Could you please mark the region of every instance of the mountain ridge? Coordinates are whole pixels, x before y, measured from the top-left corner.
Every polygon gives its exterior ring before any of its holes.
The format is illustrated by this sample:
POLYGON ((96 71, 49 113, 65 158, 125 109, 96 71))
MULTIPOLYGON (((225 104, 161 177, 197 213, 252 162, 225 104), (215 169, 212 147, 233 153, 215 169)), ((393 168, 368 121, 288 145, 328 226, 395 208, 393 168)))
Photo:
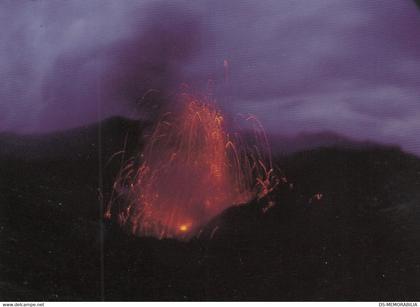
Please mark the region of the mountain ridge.
MULTIPOLYGON (((72 152, 79 156, 88 148, 97 148, 99 135, 102 136, 103 145, 107 146, 106 151, 112 151, 116 152, 121 150, 123 146, 121 142, 128 134, 130 147, 136 147, 134 143, 142 144, 142 132, 153 124, 120 117, 111 117, 100 122, 67 130, 62 131, 38 134, 19 134, 8 132, 0 133, 0 155, 22 159, 53 158, 58 158, 66 156, 70 157, 72 152)), ((313 133, 302 132, 292 136, 282 135, 274 133, 267 134, 269 143, 273 154, 289 154, 321 147, 334 147, 354 149, 382 148, 400 148, 399 146, 390 144, 381 144, 368 140, 359 141, 330 131, 322 131, 313 133)), ((243 135, 245 136, 253 134, 245 131, 244 130, 243 135)))

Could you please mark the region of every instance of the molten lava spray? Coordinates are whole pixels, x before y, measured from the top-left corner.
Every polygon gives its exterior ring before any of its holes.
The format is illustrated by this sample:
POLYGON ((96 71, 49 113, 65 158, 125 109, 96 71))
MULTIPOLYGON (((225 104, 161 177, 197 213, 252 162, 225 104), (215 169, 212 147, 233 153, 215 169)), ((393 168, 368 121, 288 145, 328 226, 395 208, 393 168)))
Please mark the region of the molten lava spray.
MULTIPOLYGON (((116 195, 111 202, 111 206, 118 202, 117 218, 120 224, 128 228, 132 233, 144 236, 188 238, 213 217, 229 206, 248 202, 252 199, 264 197, 271 190, 273 175, 271 165, 271 158, 266 159, 259 148, 253 144, 247 145, 237 136, 233 138, 227 133, 225 120, 213 102, 207 99, 198 99, 190 95, 181 95, 182 105, 181 110, 164 114, 157 123, 141 155, 131 160, 121 171, 114 185, 116 195)), ((261 131, 254 130, 256 139, 261 131)), ((259 124, 253 117, 247 119, 259 124)), ((265 145, 268 145, 264 134, 265 145)), ((108 215, 112 212, 109 206, 108 215)))

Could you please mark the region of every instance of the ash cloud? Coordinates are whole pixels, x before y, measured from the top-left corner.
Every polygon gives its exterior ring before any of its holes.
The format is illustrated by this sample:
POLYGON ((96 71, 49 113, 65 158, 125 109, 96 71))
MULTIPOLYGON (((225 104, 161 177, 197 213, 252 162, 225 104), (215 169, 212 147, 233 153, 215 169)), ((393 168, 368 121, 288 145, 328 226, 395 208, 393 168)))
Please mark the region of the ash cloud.
POLYGON ((117 115, 137 116, 138 107, 133 103, 150 88, 158 89, 149 98, 153 103, 171 95, 183 81, 189 83, 193 89, 205 90, 209 78, 213 80, 217 100, 229 114, 252 112, 261 119, 269 132, 287 134, 328 130, 354 138, 401 145, 404 149, 420 154, 418 135, 420 131, 420 48, 420 13, 414 1, 375 0, 259 1, 186 0, 177 2, 167 1, 71 1, 58 3, 38 2, 2 2, 0 25, 5 30, 1 41, 0 130, 31 132, 64 129, 98 120, 98 98, 101 103, 102 117, 117 115), (224 59, 229 61, 229 77, 226 83, 223 65, 224 59))
POLYGON ((200 37, 200 22, 196 13, 178 4, 168 4, 164 2, 130 3, 129 7, 121 6, 114 1, 105 2, 105 8, 100 8, 101 3, 65 2, 63 7, 55 4, 47 5, 39 2, 20 4, 29 12, 29 7, 39 11, 38 19, 28 19, 16 8, 10 8, 22 19, 13 21, 17 35, 10 34, 9 39, 13 44, 7 54, 11 63, 4 64, 9 68, 2 96, 8 96, 4 107, 9 109, 9 116, 3 120, 0 129, 10 129, 25 132, 59 130, 65 129, 99 120, 113 115, 138 116, 139 107, 135 103, 151 89, 156 89, 147 99, 149 103, 159 103, 158 107, 167 102, 165 98, 172 92, 179 83, 179 67, 200 48, 197 43, 200 37), (39 44, 32 42, 30 34, 39 35, 39 44), (25 49, 21 52, 15 53, 20 46, 25 49))

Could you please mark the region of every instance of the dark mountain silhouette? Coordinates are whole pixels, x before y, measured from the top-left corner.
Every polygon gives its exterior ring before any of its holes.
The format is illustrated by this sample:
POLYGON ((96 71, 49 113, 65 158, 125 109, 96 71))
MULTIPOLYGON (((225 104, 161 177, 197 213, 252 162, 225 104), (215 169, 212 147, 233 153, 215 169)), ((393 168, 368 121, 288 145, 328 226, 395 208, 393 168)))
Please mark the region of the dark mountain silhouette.
POLYGON ((47 158, 54 159, 64 158, 71 159, 85 158, 91 155, 98 156, 98 145, 99 134, 103 134, 102 143, 102 149, 108 154, 109 152, 121 150, 123 146, 123 142, 126 136, 130 137, 130 142, 127 142, 128 145, 139 144, 139 130, 147 125, 141 124, 137 121, 131 120, 119 117, 115 117, 105 120, 99 124, 94 124, 66 131, 62 131, 51 133, 27 135, 17 135, 13 133, 0 133, 0 156, 26 160, 47 159, 47 158))
MULTIPOLYGON (((101 150, 105 150, 105 154, 116 152, 122 149, 126 137, 129 137, 126 143, 131 150, 138 149, 139 144, 141 144, 141 136, 144 129, 152 125, 149 123, 140 123, 139 121, 131 120, 120 117, 114 117, 106 120, 99 124, 93 124, 70 130, 51 133, 27 135, 19 135, 12 133, 0 133, 0 156, 29 160, 52 158, 67 158, 76 159, 83 156, 90 155, 97 155, 99 145, 98 140, 99 134, 103 135, 102 142, 103 142, 101 150)), ((310 133, 303 132, 293 136, 289 136, 277 134, 271 134, 268 136, 273 152, 279 154, 288 154, 320 147, 334 147, 354 149, 365 149, 379 147, 398 147, 394 145, 380 145, 368 140, 360 141, 328 131, 322 131, 322 132, 310 133)))
POLYGON ((394 145, 390 145, 378 144, 368 140, 356 140, 342 135, 327 131, 320 131, 322 132, 311 133, 303 132, 293 136, 275 135, 270 135, 270 140, 272 144, 272 150, 277 153, 287 154, 323 147, 334 147, 352 149, 373 149, 377 147, 399 147, 394 145))
POLYGON ((420 300, 420 221, 420 159, 394 147, 323 144, 323 148, 313 148, 291 154, 275 155, 275 161, 287 180, 268 198, 227 209, 205 226, 197 237, 188 242, 133 237, 112 222, 106 220, 102 239, 100 232, 102 219, 99 199, 108 197, 115 175, 121 165, 121 155, 113 155, 125 147, 127 157, 141 147, 140 132, 144 127, 135 122, 117 118, 102 122, 102 150, 98 151, 98 125, 48 135, 24 137, 3 134, 0 138, 0 299, 5 300, 194 300, 345 300, 402 301, 420 300))

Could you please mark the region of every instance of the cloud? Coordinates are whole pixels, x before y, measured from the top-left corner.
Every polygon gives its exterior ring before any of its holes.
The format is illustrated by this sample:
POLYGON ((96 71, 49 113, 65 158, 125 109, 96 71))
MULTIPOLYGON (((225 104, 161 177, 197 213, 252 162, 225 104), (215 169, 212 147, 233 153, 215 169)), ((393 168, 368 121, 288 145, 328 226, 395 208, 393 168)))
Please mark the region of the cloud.
POLYGON ((8 28, 7 37, 3 42, 1 65, 3 69, 1 94, 5 118, 0 125, 0 129, 16 130, 25 132, 64 129, 98 120, 102 117, 117 115, 129 115, 135 111, 135 101, 151 88, 155 88, 162 92, 169 90, 175 82, 177 71, 177 66, 187 59, 196 48, 200 29, 198 15, 175 4, 167 4, 163 2, 127 2, 123 4, 112 1, 70 1, 63 4, 47 4, 40 2, 21 2, 6 8, 9 17, 3 21, 4 28, 8 28))
POLYGON ((370 1, 355 0, 233 1, 186 1, 162 1, 72 1, 61 3, 33 2, 3 2, 0 21, 6 37, 1 41, 0 130, 37 131, 62 129, 98 120, 98 98, 104 117, 117 114, 131 116, 139 109, 132 102, 149 88, 157 88, 163 97, 172 92, 183 82, 189 83, 193 88, 204 91, 210 78, 214 81, 216 97, 224 110, 232 114, 255 112, 272 132, 285 131, 290 134, 306 131, 330 130, 361 139, 369 138, 381 142, 395 142, 420 154, 420 149, 414 146, 420 126, 417 119, 420 111, 420 40, 415 39, 420 33, 420 13, 413 1, 378 0, 370 1), (227 75, 223 64, 225 60, 229 62, 227 75))

